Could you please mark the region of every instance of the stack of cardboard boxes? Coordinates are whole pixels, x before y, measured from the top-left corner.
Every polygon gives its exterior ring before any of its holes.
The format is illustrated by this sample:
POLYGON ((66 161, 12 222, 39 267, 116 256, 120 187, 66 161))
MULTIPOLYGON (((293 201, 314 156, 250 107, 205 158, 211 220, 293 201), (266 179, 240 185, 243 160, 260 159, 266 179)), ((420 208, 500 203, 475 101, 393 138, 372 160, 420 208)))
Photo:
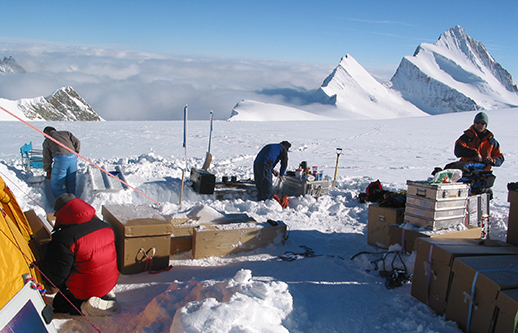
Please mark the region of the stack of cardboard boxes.
POLYGON ((417 252, 411 293, 415 298, 429 306, 439 314, 445 316, 447 320, 454 320, 464 332, 516 332, 517 328, 518 300, 518 248, 516 244, 518 228, 518 192, 510 190, 508 199, 511 204, 509 216, 507 242, 484 239, 471 240, 465 239, 442 239, 420 238, 416 240, 415 247, 417 252))
POLYGON ((385 248, 392 244, 402 244, 407 252, 416 251, 416 255, 411 293, 414 297, 445 317, 456 322, 464 332, 518 332, 518 191, 510 190, 508 197, 510 204, 508 224, 507 242, 482 238, 481 227, 489 217, 489 200, 486 194, 468 197, 462 184, 451 186, 441 184, 433 188, 414 182, 408 182, 407 204, 406 208, 392 208, 369 205, 368 238, 369 244, 385 248), (404 222, 411 222, 431 230, 449 226, 453 221, 466 223, 467 230, 432 235, 399 227, 404 222), (468 209, 463 213, 464 221, 461 215, 461 206, 468 209))

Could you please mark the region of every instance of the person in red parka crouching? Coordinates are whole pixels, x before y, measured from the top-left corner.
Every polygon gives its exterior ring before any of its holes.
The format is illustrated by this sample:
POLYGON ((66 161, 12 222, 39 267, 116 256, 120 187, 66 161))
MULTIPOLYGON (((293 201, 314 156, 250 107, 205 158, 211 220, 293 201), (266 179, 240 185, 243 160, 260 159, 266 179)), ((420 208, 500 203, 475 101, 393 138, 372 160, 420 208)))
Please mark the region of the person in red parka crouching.
POLYGON ((118 279, 117 257, 114 232, 108 224, 96 217, 95 209, 91 205, 69 193, 64 193, 57 198, 54 205, 56 220, 51 240, 48 245, 44 263, 44 272, 47 278, 60 290, 53 299, 53 310, 58 313, 68 313, 78 315, 79 308, 85 315, 100 316, 112 315, 120 312, 120 306, 114 299, 113 289, 118 279))

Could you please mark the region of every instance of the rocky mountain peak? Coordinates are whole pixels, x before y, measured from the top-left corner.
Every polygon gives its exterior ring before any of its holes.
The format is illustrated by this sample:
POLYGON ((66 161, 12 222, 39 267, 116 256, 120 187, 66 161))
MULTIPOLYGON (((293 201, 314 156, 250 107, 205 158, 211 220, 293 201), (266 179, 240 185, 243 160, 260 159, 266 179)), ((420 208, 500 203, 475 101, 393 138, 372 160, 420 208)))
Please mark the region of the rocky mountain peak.
POLYGON ((22 74, 26 72, 24 68, 20 66, 12 56, 8 56, 10 57, 4 57, 3 60, 0 60, 0 73, 3 74, 7 74, 11 73, 18 74, 22 74))
POLYGON ((57 90, 49 96, 45 97, 40 97, 32 99, 24 99, 19 101, 18 107, 28 119, 34 120, 39 119, 53 121, 101 121, 103 120, 92 108, 73 88, 69 86, 57 90))
POLYGON ((393 89, 400 91, 404 98, 428 113, 435 114, 462 111, 479 110, 518 106, 518 89, 514 84, 511 76, 489 53, 482 43, 471 38, 463 28, 458 25, 442 33, 435 44, 421 43, 412 56, 407 56, 403 58, 391 81, 393 89))

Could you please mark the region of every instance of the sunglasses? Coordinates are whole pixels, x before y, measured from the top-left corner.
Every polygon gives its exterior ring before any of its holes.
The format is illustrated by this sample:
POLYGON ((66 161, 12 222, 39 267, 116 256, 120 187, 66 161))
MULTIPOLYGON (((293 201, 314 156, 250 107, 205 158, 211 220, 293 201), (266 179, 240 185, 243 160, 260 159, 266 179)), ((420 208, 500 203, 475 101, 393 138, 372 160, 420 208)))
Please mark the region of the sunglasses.
POLYGON ((482 121, 476 121, 475 124, 481 124, 485 125, 486 123, 482 121))

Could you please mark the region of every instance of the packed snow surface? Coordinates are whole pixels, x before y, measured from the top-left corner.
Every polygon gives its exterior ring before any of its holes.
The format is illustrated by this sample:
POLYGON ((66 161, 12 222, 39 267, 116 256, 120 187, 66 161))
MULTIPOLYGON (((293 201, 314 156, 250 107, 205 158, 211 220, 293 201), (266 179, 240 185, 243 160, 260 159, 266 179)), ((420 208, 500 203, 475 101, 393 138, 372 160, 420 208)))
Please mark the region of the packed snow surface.
MULTIPOLYGON (((456 160, 453 154, 454 141, 472 124, 475 111, 434 116, 380 120, 249 122, 214 122, 211 151, 213 158, 210 169, 220 182, 222 176, 236 176, 240 181, 253 178, 252 165, 256 154, 265 144, 287 140, 292 143, 288 170, 294 170, 302 160, 322 171, 329 178, 333 177, 337 159, 337 148, 343 148, 338 164, 336 185, 328 194, 316 199, 310 196, 291 197, 289 207, 284 209, 275 201, 256 202, 247 197, 221 201, 210 195, 197 195, 186 180, 181 204, 179 203, 182 169, 187 168, 186 179, 191 167, 200 168, 204 161, 208 143, 209 125, 207 121, 188 122, 187 150, 182 147, 183 121, 144 122, 32 122, 40 130, 47 125, 73 132, 82 142, 82 155, 88 160, 109 170, 121 167, 128 183, 158 203, 130 189, 113 192, 93 192, 88 172, 89 162, 79 161, 78 196, 94 206, 100 217, 103 205, 118 204, 149 205, 165 216, 216 219, 232 214, 247 214, 261 224, 269 219, 284 222, 288 227, 288 238, 285 245, 274 245, 232 255, 194 260, 191 251, 171 256, 171 270, 157 274, 120 275, 115 291, 123 312, 110 318, 92 317, 89 322, 84 318, 58 314, 53 322, 60 332, 93 332, 93 324, 102 332, 434 332, 462 332, 454 322, 447 321, 410 295, 411 284, 388 290, 371 262, 374 258, 366 254, 349 259, 360 251, 382 252, 367 244, 368 204, 360 204, 356 197, 372 181, 379 179, 386 190, 405 190, 407 180, 426 180, 434 168, 456 160)), ((31 141, 36 148, 42 144, 43 136, 18 120, 0 122, 0 175, 12 190, 24 211, 32 209, 43 219, 46 212, 52 212, 53 199, 48 181, 37 183, 43 173, 36 169, 33 174, 22 169, 18 148, 31 141)), ((516 181, 518 146, 514 127, 518 120, 517 109, 489 110, 489 129, 494 132, 506 159, 502 167, 493 169, 497 177, 491 207, 491 238, 504 240, 509 210, 507 183, 516 181)), ((414 254, 403 256, 408 269, 413 270, 414 254)))

